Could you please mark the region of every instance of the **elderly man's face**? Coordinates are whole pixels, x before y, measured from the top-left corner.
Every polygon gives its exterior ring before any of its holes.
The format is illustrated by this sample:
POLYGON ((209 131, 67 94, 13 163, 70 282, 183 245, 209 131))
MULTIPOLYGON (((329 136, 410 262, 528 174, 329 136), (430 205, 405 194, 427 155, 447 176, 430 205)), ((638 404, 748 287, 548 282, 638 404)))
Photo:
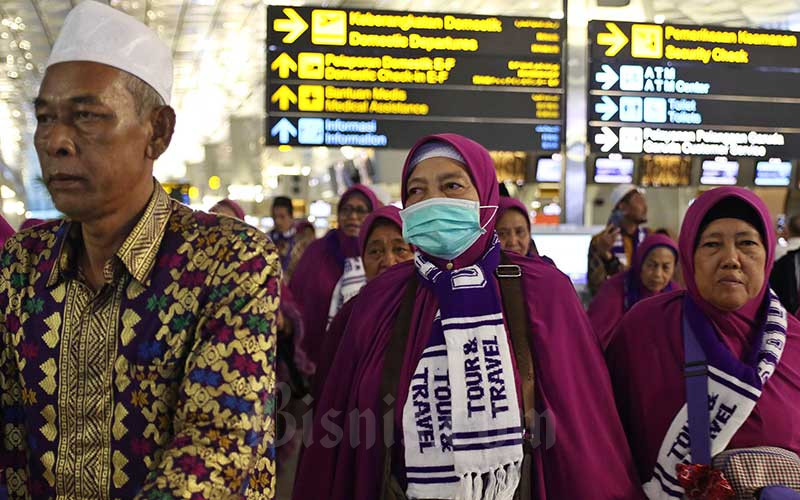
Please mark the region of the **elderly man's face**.
POLYGON ((56 207, 65 214, 79 221, 92 220, 113 212, 123 206, 130 193, 142 188, 144 183, 152 183, 152 162, 165 148, 154 144, 154 120, 149 116, 139 116, 134 98, 126 86, 129 75, 109 66, 88 62, 69 62, 54 65, 48 68, 35 103, 37 122, 35 145, 42 169, 43 179, 56 207))

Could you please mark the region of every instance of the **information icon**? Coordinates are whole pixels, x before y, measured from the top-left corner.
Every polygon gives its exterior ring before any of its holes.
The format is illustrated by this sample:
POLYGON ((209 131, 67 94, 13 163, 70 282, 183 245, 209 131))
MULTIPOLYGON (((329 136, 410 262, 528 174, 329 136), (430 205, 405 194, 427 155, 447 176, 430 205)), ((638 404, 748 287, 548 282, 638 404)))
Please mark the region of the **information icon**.
POLYGON ((324 120, 320 118, 300 118, 298 121, 298 142, 301 144, 316 145, 320 145, 324 143, 324 120))

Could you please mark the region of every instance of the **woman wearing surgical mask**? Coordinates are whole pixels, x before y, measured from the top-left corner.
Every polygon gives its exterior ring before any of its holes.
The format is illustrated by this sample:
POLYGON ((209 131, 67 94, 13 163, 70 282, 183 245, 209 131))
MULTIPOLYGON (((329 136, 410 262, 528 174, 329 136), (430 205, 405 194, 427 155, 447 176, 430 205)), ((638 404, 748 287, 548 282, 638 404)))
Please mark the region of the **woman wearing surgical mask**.
POLYGON ((662 234, 651 234, 636 248, 631 269, 618 274, 607 280, 601 287, 587 311, 591 323, 604 349, 610 343, 612 334, 626 312, 641 300, 664 292, 668 292, 679 287, 672 279, 678 258, 678 247, 672 239, 662 234))
MULTIPOLYGON (((394 265, 411 260, 414 256, 412 247, 402 239, 402 224, 399 208, 389 205, 380 208, 371 213, 362 225, 359 234, 359 246, 361 250, 365 274, 367 282, 371 281, 394 265)), ((318 399, 321 389, 328 377, 330 366, 337 351, 346 326, 353 312, 354 299, 350 299, 340 310, 331 323, 325 335, 315 377, 314 386, 315 399, 318 399)))
POLYGON ((300 343, 303 351, 311 362, 315 364, 318 360, 320 349, 326 328, 343 304, 358 292, 366 281, 358 241, 359 228, 369 214, 382 205, 370 189, 362 185, 355 185, 342 195, 337 210, 338 228, 331 230, 323 237, 308 246, 294 271, 289 286, 293 296, 301 310, 304 323, 304 336, 300 343))
MULTIPOLYGON (((681 265, 687 290, 663 294, 642 302, 624 317, 606 352, 620 413, 645 490, 651 499, 681 498, 686 490, 703 491, 697 481, 712 485, 718 491, 725 487, 718 478, 711 482, 711 458, 726 450, 764 446, 800 451, 800 323, 788 314, 768 286, 767 277, 772 266, 776 242, 768 209, 757 195, 742 188, 717 188, 700 195, 686 212, 679 240, 681 265)), ((767 477, 779 477, 780 470, 771 468, 767 477)), ((738 490, 736 498, 753 497, 738 490)))
POLYGON ((394 266, 366 285, 355 301, 343 340, 350 348, 339 350, 330 369, 331 376, 316 407, 311 446, 304 451, 295 487, 294 499, 325 498, 333 500, 417 499, 512 499, 517 492, 522 499, 635 499, 641 496, 614 403, 601 352, 569 279, 541 260, 501 252, 494 228, 499 197, 494 167, 488 152, 477 143, 452 133, 425 137, 409 153, 402 176, 403 234, 417 249, 415 260, 394 266))

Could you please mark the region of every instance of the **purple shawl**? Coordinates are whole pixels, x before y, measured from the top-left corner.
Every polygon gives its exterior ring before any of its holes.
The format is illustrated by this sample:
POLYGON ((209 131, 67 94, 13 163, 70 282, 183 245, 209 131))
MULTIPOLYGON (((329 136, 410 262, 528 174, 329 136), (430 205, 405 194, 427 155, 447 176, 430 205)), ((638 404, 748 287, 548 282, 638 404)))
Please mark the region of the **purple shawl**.
MULTIPOLYGON (((328 319, 328 314, 332 295, 337 283, 343 272, 345 258, 360 255, 357 237, 348 237, 341 231, 333 229, 322 238, 312 242, 304 252, 290 281, 289 287, 302 313, 305 335, 301 347, 313 364, 317 362, 328 319)), ((346 191, 342 196, 339 203, 343 204, 349 196, 357 193, 366 197, 372 211, 382 205, 370 189, 362 185, 355 185, 346 191)))
MULTIPOLYGON (((686 400, 683 370, 684 354, 682 331, 683 302, 687 294, 714 325, 716 336, 737 359, 743 359, 749 352, 763 320, 761 309, 773 260, 775 242, 769 213, 763 202, 754 194, 743 188, 716 188, 701 195, 688 210, 682 227, 679 244, 681 264, 687 289, 663 294, 638 303, 623 318, 607 350, 607 358, 621 418, 625 427, 642 482, 650 480, 664 436, 673 419, 686 400), (731 196, 746 202, 759 214, 767 233, 765 244, 767 251, 765 285, 758 297, 736 312, 722 312, 701 298, 694 279, 694 243, 704 217, 717 203, 731 196)), ((800 321, 789 315, 786 346, 778 368, 769 380, 754 410, 730 442, 729 449, 759 446, 781 447, 800 453, 800 327, 800 321)))
POLYGON ((4 245, 5 241, 15 234, 15 231, 11 225, 0 215, 0 246, 4 245))
MULTIPOLYGON (((599 346, 568 278, 543 260, 508 255, 523 271, 523 290, 530 320, 532 351, 536 380, 535 398, 537 412, 548 422, 539 428, 552 433, 552 446, 537 446, 534 456, 534 498, 539 500, 572 498, 615 499, 642 499, 622 429, 615 411, 611 388, 599 346)), ((298 469, 294 499, 326 498, 332 500, 371 500, 378 498, 382 476, 382 447, 364 444, 370 436, 382 438, 381 425, 377 433, 362 417, 353 429, 344 416, 355 410, 374 414, 381 406, 379 390, 385 352, 408 280, 418 278, 412 261, 393 267, 366 285, 355 301, 342 343, 349 349, 339 349, 332 364, 330 377, 316 406, 311 445, 305 452, 298 469), (333 447, 324 439, 336 424, 343 430, 341 444, 333 447)), ((395 428, 400 429, 402 403, 407 396, 409 380, 428 341, 438 304, 432 292, 421 285, 417 293, 395 406, 395 428)), ((454 146, 466 160, 467 168, 478 191, 481 205, 497 205, 499 196, 493 163, 485 149, 475 142, 454 134, 425 137, 409 152, 409 158, 419 146, 430 140, 442 140, 454 146)), ((493 211, 483 209, 480 219, 489 232, 454 262, 457 268, 471 265, 483 255, 494 227, 493 211)), ((407 178, 407 164, 402 178, 407 178)))
MULTIPOLYGON (((678 257, 678 248, 674 241, 666 235, 656 234, 650 234, 639 246, 634 256, 632 268, 616 275, 605 281, 590 305, 587 312, 591 323, 604 349, 608 346, 612 338, 612 334, 626 312, 642 299, 648 298, 656 294, 644 287, 641 281, 641 272, 643 264, 650 252, 656 248, 663 247, 670 248, 678 257)), ((660 293, 668 292, 680 287, 672 280, 660 293)))
POLYGON ((30 218, 23 221, 23 222, 20 226, 19 230, 22 231, 36 226, 42 224, 47 221, 42 219, 30 218))

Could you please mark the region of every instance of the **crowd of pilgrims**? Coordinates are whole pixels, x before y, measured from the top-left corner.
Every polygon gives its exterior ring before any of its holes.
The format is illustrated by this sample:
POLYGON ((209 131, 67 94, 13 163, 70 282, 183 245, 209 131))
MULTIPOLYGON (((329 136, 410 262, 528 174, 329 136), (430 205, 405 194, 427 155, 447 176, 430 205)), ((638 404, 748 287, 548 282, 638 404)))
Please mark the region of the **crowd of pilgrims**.
POLYGON ((245 223, 241 206, 224 199, 208 213, 178 203, 153 177, 153 164, 169 146, 177 119, 170 104, 173 51, 145 24, 103 3, 85 0, 71 10, 53 46, 35 105, 37 122, 34 140, 44 182, 63 219, 30 222, 20 231, 0 225, 0 499, 272 499, 281 478, 293 477, 294 500, 492 500, 797 498, 800 482, 800 324, 797 319, 800 249, 782 257, 769 281, 777 248, 768 208, 760 198, 744 188, 724 187, 704 192, 688 208, 677 241, 646 228, 645 196, 634 185, 615 188, 608 227, 592 239, 587 258, 593 300, 586 312, 569 278, 535 248, 526 205, 500 194, 494 163, 484 146, 454 133, 425 136, 409 151, 402 171, 401 208, 382 204, 370 187, 355 184, 338 200, 336 227, 317 240, 312 225, 295 221, 291 199, 273 200, 274 229, 268 235, 245 223))
POLYGON ((549 257, 537 254, 527 209, 521 201, 499 194, 493 163, 483 146, 453 133, 424 137, 408 154, 402 175, 402 209, 381 203, 367 186, 354 185, 338 202, 338 226, 297 254, 293 226, 277 223, 292 209, 285 199, 276 201, 274 239, 290 272, 282 296, 283 323, 279 374, 292 386, 292 397, 313 396, 298 406, 280 405, 296 413, 295 423, 307 411, 304 445, 299 436, 278 450, 278 467, 301 447, 293 499, 462 498, 581 498, 606 499, 665 498, 726 498, 727 493, 788 494, 772 484, 799 488, 800 467, 792 454, 800 450, 800 323, 768 286, 777 242, 765 203, 747 189, 723 187, 704 192, 688 208, 677 244, 665 231, 652 232, 643 226, 642 192, 631 185, 620 186, 610 198, 621 217, 593 239, 589 259, 598 258, 604 273, 585 312, 571 283, 549 257), (718 474, 718 460, 744 448, 763 458, 763 450, 785 452, 788 462, 749 464, 749 475, 786 468, 787 474, 750 481, 718 474), (688 387, 690 361, 704 368, 699 376, 701 397, 709 403, 699 417, 708 431, 696 431, 690 419, 692 397, 688 387))

